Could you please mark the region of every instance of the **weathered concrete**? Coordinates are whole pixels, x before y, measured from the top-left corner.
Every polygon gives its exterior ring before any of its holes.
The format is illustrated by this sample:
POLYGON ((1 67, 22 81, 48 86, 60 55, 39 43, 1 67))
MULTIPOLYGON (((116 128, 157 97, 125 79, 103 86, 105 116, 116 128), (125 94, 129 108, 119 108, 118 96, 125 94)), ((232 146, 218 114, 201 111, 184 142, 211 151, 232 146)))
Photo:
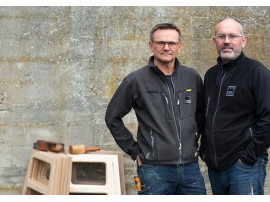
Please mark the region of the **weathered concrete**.
MULTIPOLYGON (((195 68, 202 77, 208 68, 215 64, 217 55, 212 43, 212 37, 215 24, 226 16, 235 17, 243 23, 249 40, 244 53, 249 56, 260 61, 270 68, 270 27, 269 23, 270 7, 265 7, 0 7, 0 125, 1 138, 0 143, 0 188, 6 188, 1 193, 13 188, 17 190, 22 188, 32 145, 37 139, 43 139, 62 142, 66 145, 81 143, 91 146, 99 146, 103 149, 110 150, 119 150, 104 123, 104 114, 109 101, 124 76, 146 64, 151 53, 148 48, 149 32, 155 24, 163 22, 172 22, 179 26, 183 33, 183 48, 179 56, 182 64, 195 68)), ((135 164, 126 154, 124 158, 127 194, 136 194, 133 182, 133 177, 136 172, 135 164)), ((133 112, 125 118, 125 122, 136 137, 136 120, 133 112)), ((205 179, 209 195, 211 190, 204 163, 200 162, 202 171, 205 179)), ((266 194, 270 194, 270 180, 268 175, 266 182, 266 194)))

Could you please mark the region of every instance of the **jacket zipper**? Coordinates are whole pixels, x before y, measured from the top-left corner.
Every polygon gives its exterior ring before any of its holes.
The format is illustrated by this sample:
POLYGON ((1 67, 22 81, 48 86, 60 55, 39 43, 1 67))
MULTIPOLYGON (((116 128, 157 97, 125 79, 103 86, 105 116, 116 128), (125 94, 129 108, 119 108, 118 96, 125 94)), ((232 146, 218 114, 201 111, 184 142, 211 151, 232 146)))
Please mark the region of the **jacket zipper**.
MULTIPOLYGON (((180 116, 178 119, 178 121, 180 133, 178 141, 179 139, 179 147, 180 159, 181 164, 182 162, 182 155, 181 151, 182 147, 181 140, 181 134, 182 128, 180 120, 180 116)), ((179 111, 180 109, 180 101, 178 96, 177 105, 178 107, 179 105, 179 111)))
MULTIPOLYGON (((179 150, 180 160, 180 164, 182 164, 182 151, 181 136, 182 136, 181 133, 182 129, 180 121, 180 117, 178 117, 179 131, 177 131, 178 133, 177 132, 179 143, 179 150)), ((171 80, 174 92, 174 97, 176 97, 175 94, 175 89, 174 84, 171 76, 171 80)), ((177 103, 178 105, 179 103, 179 107, 180 109, 180 104, 179 97, 177 103)), ((176 128, 177 130, 177 127, 176 128)))
MULTIPOLYGON (((170 98, 171 108, 173 116, 175 128, 176 128, 176 132, 179 143, 179 150, 180 160, 180 164, 182 164, 182 160, 181 147, 182 149, 181 140, 181 132, 180 130, 180 135, 177 127, 177 122, 174 111, 174 107, 172 106, 174 106, 172 100, 172 95, 171 95, 169 87, 167 81, 166 83, 170 98)), ((171 81, 173 88, 174 96, 175 98, 175 91, 174 84, 171 76, 171 81)), ((179 121, 178 119, 178 121, 180 129, 181 131, 181 125, 179 121)))
POLYGON ((220 95, 223 82, 224 79, 226 75, 226 71, 224 69, 224 74, 221 81, 219 91, 217 106, 213 117, 212 126, 212 140, 214 152, 215 160, 216 167, 218 168, 217 162, 217 158, 215 146, 214 136, 213 135, 214 123, 217 111, 219 107, 220 99, 220 95))

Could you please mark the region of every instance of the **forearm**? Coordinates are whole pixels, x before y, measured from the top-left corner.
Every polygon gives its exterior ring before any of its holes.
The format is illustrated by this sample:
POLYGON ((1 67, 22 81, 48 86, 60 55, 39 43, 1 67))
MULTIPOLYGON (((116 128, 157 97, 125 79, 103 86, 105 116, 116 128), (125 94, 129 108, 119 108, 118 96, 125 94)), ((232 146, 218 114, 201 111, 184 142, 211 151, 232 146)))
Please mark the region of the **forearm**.
POLYGON ((118 127, 112 127, 108 126, 113 137, 119 147, 126 153, 131 156, 132 159, 135 160, 138 153, 138 145, 136 141, 135 141, 131 132, 125 127, 123 123, 118 127))
POLYGON ((133 104, 132 94, 132 90, 131 86, 127 80, 124 80, 118 88, 115 93, 109 104, 106 112, 105 119, 106 124, 115 140, 119 147, 126 153, 131 156, 133 160, 135 160, 138 152, 138 146, 131 133, 125 126, 123 122, 122 118, 131 111, 133 104))

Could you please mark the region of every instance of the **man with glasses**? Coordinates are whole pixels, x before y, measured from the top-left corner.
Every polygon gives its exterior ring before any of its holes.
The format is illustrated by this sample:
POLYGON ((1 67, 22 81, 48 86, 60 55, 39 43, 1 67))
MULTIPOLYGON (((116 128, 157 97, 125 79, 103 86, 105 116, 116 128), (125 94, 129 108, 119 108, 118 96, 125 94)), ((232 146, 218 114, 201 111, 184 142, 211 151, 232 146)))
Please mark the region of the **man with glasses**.
POLYGON ((155 25, 150 34, 149 48, 153 53, 148 65, 139 69, 125 77, 123 81, 116 91, 108 106, 106 113, 105 121, 115 140, 122 150, 132 157, 132 159, 137 161, 137 169, 141 184, 138 188, 138 194, 190 194, 206 194, 204 180, 200 172, 198 163, 197 138, 202 133, 204 125, 203 108, 202 80, 198 74, 194 69, 183 66, 176 57, 180 52, 182 46, 181 37, 181 33, 178 27, 172 24, 167 23, 155 25), (132 107, 137 115, 138 124, 137 141, 135 141, 131 133, 124 125, 122 118, 131 111, 132 107))
POLYGON ((243 54, 243 49, 247 43, 247 38, 244 34, 242 25, 237 21, 230 18, 226 18, 216 25, 215 34, 213 41, 219 55, 216 65, 208 70, 204 78, 205 100, 205 132, 202 136, 200 150, 200 156, 207 163, 209 177, 213 193, 222 195, 231 194, 243 195, 252 194, 264 194, 264 184, 266 175, 267 151, 270 144, 270 71, 259 62, 249 58, 243 54))

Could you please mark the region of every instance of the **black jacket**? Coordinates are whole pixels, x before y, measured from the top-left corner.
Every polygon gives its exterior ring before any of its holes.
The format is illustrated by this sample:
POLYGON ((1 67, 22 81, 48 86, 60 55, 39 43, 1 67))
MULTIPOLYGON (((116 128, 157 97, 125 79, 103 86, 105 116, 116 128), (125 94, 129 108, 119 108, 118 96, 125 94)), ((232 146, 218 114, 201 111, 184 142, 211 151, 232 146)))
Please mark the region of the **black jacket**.
POLYGON ((163 73, 158 67, 154 65, 154 58, 151 57, 148 65, 130 74, 126 77, 118 88, 109 104, 106 112, 105 121, 115 140, 122 150, 131 156, 134 161, 139 154, 142 163, 157 164, 183 164, 197 161, 198 152, 195 138, 198 129, 200 133, 203 129, 203 95, 201 94, 202 86, 202 80, 195 70, 181 65, 177 59, 175 63, 175 70, 172 75, 171 84, 163 73), (132 134, 125 126, 122 119, 133 107, 138 121, 137 141, 135 141, 132 134))
POLYGON ((250 166, 256 163, 257 159, 262 156, 266 157, 268 148, 270 144, 270 71, 259 62, 245 56, 243 52, 235 61, 222 65, 220 58, 218 58, 218 64, 207 71, 204 81, 206 110, 205 111, 205 133, 202 137, 200 152, 201 157, 205 153, 205 160, 208 166, 217 170, 224 170, 228 168, 240 158, 243 163, 250 166))

